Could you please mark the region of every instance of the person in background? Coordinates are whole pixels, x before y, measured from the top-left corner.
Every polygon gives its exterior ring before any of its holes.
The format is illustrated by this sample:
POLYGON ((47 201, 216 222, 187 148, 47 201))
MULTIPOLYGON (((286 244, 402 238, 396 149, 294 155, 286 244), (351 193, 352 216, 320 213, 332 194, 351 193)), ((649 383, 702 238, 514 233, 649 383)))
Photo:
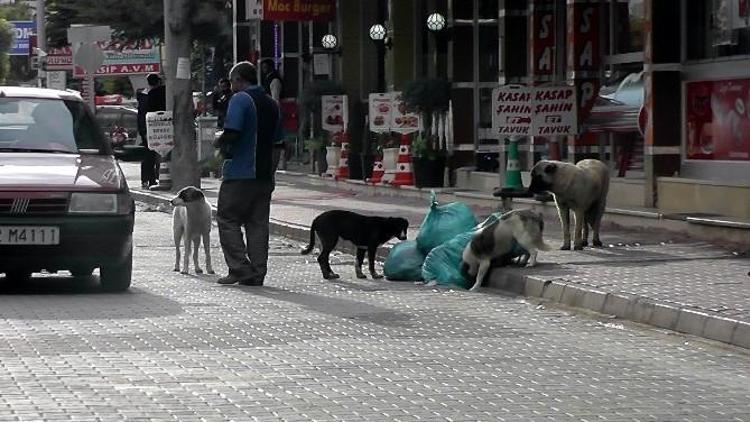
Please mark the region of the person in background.
POLYGON ((262 85, 267 94, 269 94, 277 103, 280 102, 283 85, 281 76, 275 68, 273 61, 269 60, 263 61, 261 66, 262 74, 262 85))
MULTIPOLYGON (((147 76, 148 89, 137 93, 138 109, 138 130, 142 140, 141 144, 147 147, 146 114, 149 112, 166 110, 166 93, 165 88, 161 83, 160 75, 152 73, 147 76)), ((142 187, 146 189, 157 184, 158 176, 159 156, 154 150, 148 150, 141 164, 141 177, 142 187)))
POLYGON ((223 77, 219 82, 219 88, 212 96, 212 104, 214 112, 218 119, 217 125, 219 129, 223 128, 225 116, 226 116, 228 105, 233 93, 231 88, 229 79, 223 77))

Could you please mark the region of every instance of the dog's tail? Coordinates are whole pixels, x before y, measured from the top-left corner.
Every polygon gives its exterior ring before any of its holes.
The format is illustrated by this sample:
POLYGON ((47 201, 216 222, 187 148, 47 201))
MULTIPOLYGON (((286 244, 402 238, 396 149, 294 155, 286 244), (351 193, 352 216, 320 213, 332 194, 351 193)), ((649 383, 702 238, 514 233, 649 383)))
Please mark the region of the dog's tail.
POLYGON ((312 252, 314 248, 315 244, 316 230, 316 221, 313 221, 313 222, 310 229, 310 238, 308 246, 304 249, 301 252, 302 255, 306 255, 312 252))

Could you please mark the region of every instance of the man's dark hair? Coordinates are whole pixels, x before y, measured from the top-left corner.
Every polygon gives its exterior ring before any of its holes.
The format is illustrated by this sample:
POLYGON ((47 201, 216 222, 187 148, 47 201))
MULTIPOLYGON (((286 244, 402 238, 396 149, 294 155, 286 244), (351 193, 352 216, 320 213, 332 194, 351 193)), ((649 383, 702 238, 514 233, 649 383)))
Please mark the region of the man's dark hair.
POLYGON ((155 73, 149 73, 147 77, 147 83, 151 86, 156 86, 160 84, 161 79, 159 75, 155 73))
POLYGON ((258 81, 257 76, 257 71, 255 66, 251 63, 247 61, 237 63, 231 70, 230 73, 230 78, 237 77, 253 85, 257 85, 258 81))

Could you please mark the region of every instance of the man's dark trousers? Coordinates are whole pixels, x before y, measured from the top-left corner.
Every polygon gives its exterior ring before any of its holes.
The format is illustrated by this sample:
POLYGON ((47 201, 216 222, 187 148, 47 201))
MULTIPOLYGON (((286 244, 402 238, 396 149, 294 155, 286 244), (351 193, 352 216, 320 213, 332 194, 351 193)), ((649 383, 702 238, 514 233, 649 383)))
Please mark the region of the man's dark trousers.
POLYGON ((274 189, 274 182, 253 180, 229 180, 223 181, 220 188, 217 215, 217 221, 221 244, 230 274, 244 280, 255 282, 263 282, 267 271, 269 236, 269 222, 271 195, 274 189), (243 240, 242 227, 246 232, 243 240))

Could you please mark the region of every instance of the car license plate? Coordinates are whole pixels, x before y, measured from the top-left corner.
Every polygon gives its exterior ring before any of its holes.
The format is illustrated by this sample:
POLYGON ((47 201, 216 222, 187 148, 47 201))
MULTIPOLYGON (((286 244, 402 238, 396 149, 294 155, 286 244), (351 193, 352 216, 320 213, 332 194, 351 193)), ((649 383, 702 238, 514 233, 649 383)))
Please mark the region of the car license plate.
POLYGON ((60 241, 59 232, 59 228, 51 226, 0 226, 0 245, 58 245, 60 241))

